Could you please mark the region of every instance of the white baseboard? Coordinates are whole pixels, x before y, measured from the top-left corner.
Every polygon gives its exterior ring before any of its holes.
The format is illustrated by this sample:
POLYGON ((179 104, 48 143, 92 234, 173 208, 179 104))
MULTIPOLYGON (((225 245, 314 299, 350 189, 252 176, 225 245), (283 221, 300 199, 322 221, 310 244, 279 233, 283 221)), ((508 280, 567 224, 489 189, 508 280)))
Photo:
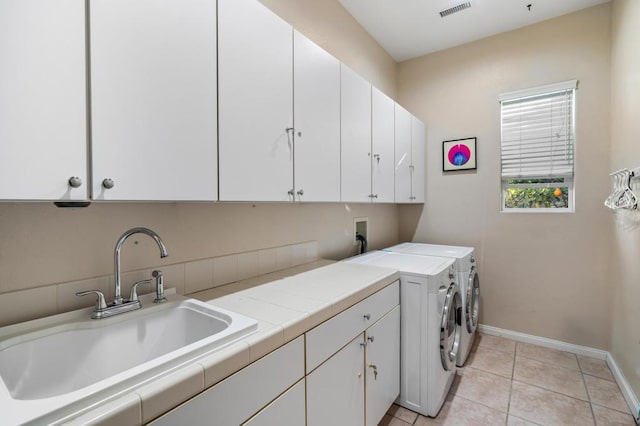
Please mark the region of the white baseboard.
POLYGON ((579 345, 572 344, 556 340, 522 333, 479 324, 478 331, 485 334, 503 337, 522 342, 559 350, 602 360, 606 360, 609 353, 606 351, 579 345))
POLYGON ((606 361, 617 383, 620 388, 625 399, 636 419, 636 423, 640 425, 640 402, 634 392, 623 373, 621 371, 612 355, 608 352, 606 361))
POLYGON ((637 424, 640 424, 640 402, 634 392, 612 355, 607 351, 597 349, 537 336, 530 335, 518 332, 485 325, 479 324, 477 329, 480 333, 507 338, 521 342, 535 344, 541 346, 564 351, 584 356, 598 359, 606 361, 631 411, 634 415, 637 424))

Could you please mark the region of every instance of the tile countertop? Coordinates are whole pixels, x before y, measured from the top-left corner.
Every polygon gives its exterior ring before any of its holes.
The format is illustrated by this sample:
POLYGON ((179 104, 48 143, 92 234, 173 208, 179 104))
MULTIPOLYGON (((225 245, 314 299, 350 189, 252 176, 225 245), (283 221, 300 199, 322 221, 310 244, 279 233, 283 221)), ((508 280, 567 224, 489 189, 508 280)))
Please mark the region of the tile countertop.
POLYGON ((62 424, 85 425, 90 424, 137 425, 147 423, 260 358, 400 278, 397 270, 367 265, 334 262, 321 260, 297 267, 188 295, 216 306, 248 316, 258 320, 258 330, 252 334, 192 363, 187 367, 168 374, 127 394, 109 401, 75 418, 67 418, 62 424))

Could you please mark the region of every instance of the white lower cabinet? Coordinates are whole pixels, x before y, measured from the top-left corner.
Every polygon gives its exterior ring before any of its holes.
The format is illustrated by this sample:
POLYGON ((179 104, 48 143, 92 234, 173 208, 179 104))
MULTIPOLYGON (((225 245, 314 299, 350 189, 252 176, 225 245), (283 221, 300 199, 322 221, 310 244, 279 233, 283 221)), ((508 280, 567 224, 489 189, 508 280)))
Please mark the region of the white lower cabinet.
POLYGON ((367 330, 365 334, 367 344, 365 365, 366 369, 366 426, 376 426, 384 416, 386 412, 398 396, 400 391, 400 305, 395 308, 367 330))
MULTIPOLYGON (((260 359, 152 422, 153 426, 165 426, 185 425, 194 426, 202 425, 221 426, 237 426, 246 421, 304 376, 304 342, 302 336, 260 359)), ((269 423, 255 423, 260 425, 269 423)))
POLYGON ((400 362, 400 329, 399 282, 396 281, 285 345, 227 378, 152 422, 153 426, 189 425, 236 426, 240 425, 259 426, 322 426, 333 425, 356 426, 376 426, 399 394, 400 362))
POLYGON ((364 373, 364 335, 361 334, 330 358, 323 364, 307 376, 307 426, 344 425, 364 425, 365 382, 364 373))
POLYGON ((399 285, 395 283, 364 300, 341 314, 322 324, 306 334, 307 354, 307 426, 336 425, 377 425, 399 394, 400 386, 400 346, 399 285), (309 360, 318 358, 309 353, 331 345, 327 337, 337 335, 337 330, 352 329, 359 327, 362 318, 373 323, 358 334, 311 372, 309 360), (381 315, 377 315, 380 310, 385 312, 381 315), (348 315, 354 312, 359 315, 348 315))
POLYGON ((300 380, 299 382, 254 416, 243 425, 250 426, 300 426, 305 424, 305 380, 300 380))

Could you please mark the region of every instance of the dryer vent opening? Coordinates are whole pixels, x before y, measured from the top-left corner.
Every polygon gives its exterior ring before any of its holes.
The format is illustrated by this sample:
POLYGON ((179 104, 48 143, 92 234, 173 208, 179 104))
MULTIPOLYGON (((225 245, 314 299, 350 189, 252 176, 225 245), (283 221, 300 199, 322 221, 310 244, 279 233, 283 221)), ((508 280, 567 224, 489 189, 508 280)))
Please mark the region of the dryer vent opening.
POLYGON ((471 7, 471 2, 465 2, 451 8, 444 10, 440 12, 439 13, 442 18, 469 8, 471 7))

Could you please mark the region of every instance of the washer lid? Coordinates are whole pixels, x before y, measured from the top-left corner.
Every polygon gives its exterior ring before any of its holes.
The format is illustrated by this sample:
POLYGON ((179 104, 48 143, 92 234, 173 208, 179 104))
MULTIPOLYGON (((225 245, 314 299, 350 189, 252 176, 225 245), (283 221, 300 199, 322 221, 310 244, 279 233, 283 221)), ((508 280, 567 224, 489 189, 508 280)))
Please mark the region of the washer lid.
POLYGON ((374 251, 363 255, 350 258, 344 262, 368 264, 396 269, 403 273, 421 276, 434 276, 453 265, 454 259, 442 257, 429 257, 399 253, 380 251, 374 251))
POLYGON ((473 247, 452 246, 417 243, 407 243, 403 243, 384 249, 385 251, 418 255, 453 257, 451 258, 461 259, 467 257, 475 251, 473 247))

